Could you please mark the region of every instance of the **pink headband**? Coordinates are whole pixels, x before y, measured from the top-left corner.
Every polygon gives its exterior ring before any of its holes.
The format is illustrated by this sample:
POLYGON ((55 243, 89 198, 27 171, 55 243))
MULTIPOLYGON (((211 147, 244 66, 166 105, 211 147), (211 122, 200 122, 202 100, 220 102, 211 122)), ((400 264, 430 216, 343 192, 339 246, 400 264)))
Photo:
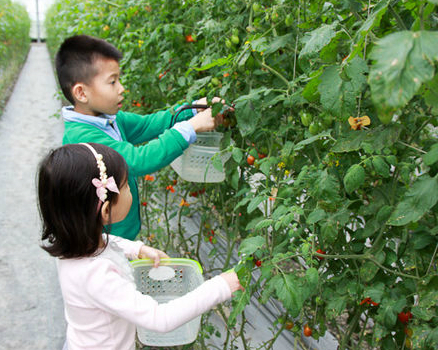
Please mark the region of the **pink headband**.
POLYGON ((90 145, 86 143, 80 143, 87 147, 93 154, 96 160, 99 169, 100 175, 100 179, 94 178, 92 179, 92 183, 96 188, 96 192, 97 196, 101 202, 99 202, 98 209, 99 210, 102 203, 104 203, 107 197, 108 190, 116 193, 120 193, 116 183, 112 175, 108 179, 106 172, 106 167, 103 161, 103 156, 97 153, 95 149, 90 145))

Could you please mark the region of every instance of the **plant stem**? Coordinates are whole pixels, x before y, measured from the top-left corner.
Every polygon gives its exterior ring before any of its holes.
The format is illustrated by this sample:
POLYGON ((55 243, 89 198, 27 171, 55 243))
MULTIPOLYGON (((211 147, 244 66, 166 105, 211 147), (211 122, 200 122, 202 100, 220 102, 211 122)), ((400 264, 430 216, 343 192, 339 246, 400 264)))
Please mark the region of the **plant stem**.
POLYGON ((351 338, 352 335, 360 319, 362 312, 361 308, 356 308, 356 311, 351 322, 350 322, 347 333, 343 337, 338 349, 342 350, 346 349, 346 347, 351 338))
POLYGON ((409 30, 408 29, 401 18, 400 17, 397 12, 396 12, 391 4, 389 4, 388 7, 391 13, 394 17, 401 28, 401 29, 405 30, 409 30))
POLYGON ((284 323, 276 333, 272 339, 271 338, 269 346, 265 349, 268 350, 272 349, 275 342, 278 338, 282 331, 283 331, 285 327, 284 323))
POLYGON ((407 147, 415 150, 423 154, 426 154, 427 152, 423 150, 416 147, 410 145, 402 141, 398 140, 397 142, 407 147))
POLYGON ((435 250, 432 256, 428 269, 426 273, 426 275, 428 275, 433 264, 436 254, 437 254, 438 244, 437 244, 435 248, 435 250))
POLYGON ((103 2, 109 5, 120 8, 123 6, 120 5, 107 0, 102 0, 103 2))

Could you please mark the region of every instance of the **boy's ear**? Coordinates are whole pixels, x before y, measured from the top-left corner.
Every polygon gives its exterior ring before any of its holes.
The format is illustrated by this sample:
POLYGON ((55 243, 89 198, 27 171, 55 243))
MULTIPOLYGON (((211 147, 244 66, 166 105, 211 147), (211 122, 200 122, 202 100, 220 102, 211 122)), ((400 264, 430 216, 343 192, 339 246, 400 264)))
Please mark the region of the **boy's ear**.
POLYGON ((104 225, 108 225, 110 222, 110 214, 109 201, 105 201, 102 205, 100 211, 101 217, 102 215, 102 222, 104 225))
POLYGON ((72 88, 72 92, 73 98, 79 102, 84 103, 86 103, 88 100, 86 92, 86 88, 84 84, 82 83, 76 83, 72 88))

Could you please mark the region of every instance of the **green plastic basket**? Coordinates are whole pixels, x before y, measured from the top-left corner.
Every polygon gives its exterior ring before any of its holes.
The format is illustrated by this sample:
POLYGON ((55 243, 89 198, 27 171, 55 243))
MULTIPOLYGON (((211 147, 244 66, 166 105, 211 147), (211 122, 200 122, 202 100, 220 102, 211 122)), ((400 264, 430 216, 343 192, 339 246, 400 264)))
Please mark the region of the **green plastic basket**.
MULTIPOLYGON (((202 268, 198 262, 194 260, 181 258, 174 258, 170 259, 161 259, 159 269, 153 269, 153 262, 149 259, 143 259, 131 261, 134 272, 134 277, 137 288, 141 293, 148 295, 155 299, 159 303, 165 303, 184 295, 195 289, 204 282, 202 268)), ((139 341, 143 344, 149 346, 172 346, 188 344, 196 341, 200 326, 201 316, 199 316, 189 322, 170 332, 166 333, 161 333, 150 331, 141 327, 137 327, 137 333, 139 341)))

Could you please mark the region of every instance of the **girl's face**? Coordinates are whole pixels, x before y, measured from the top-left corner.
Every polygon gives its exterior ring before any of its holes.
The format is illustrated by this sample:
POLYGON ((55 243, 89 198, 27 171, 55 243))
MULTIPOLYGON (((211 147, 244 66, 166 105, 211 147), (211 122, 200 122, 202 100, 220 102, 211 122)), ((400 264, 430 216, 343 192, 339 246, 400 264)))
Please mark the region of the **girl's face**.
POLYGON ((129 185, 127 179, 123 186, 119 190, 120 194, 118 195, 117 202, 111 206, 111 219, 112 223, 120 222, 126 217, 129 211, 132 204, 132 196, 129 185))

